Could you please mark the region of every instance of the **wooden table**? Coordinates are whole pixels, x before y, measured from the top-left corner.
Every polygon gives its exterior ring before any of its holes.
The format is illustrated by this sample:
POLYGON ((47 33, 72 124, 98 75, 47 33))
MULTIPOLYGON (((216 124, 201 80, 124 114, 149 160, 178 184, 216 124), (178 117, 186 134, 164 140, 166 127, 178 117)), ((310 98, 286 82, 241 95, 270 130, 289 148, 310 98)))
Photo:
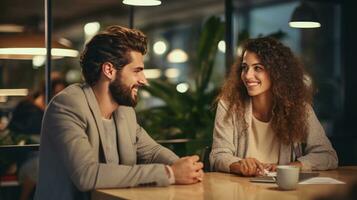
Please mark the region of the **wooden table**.
POLYGON ((240 200, 311 200, 322 195, 326 195, 338 192, 342 192, 347 190, 351 184, 357 181, 357 167, 353 166, 349 167, 341 167, 337 170, 327 171, 321 171, 319 176, 330 177, 344 182, 347 184, 333 185, 299 185, 296 191, 279 191, 276 184, 260 183, 253 183, 249 181, 249 178, 236 176, 236 175, 221 173, 206 173, 203 182, 192 185, 174 185, 167 187, 153 187, 121 189, 97 189, 92 194, 92 199, 99 200, 135 199, 139 200, 142 199, 162 200, 160 199, 181 200, 193 200, 191 199, 204 200, 208 199, 215 200, 229 200, 231 199, 240 200))

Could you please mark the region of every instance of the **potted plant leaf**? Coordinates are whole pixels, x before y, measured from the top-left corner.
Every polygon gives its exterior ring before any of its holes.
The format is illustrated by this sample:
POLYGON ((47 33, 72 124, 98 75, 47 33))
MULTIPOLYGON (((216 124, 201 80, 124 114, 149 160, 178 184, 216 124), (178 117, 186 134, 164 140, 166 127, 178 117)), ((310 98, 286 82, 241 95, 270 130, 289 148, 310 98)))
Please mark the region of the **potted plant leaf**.
POLYGON ((172 139, 185 138, 191 140, 185 146, 185 150, 174 149, 178 154, 193 153, 197 153, 203 146, 211 143, 213 123, 214 119, 214 110, 212 110, 212 105, 218 92, 218 86, 216 85, 212 88, 208 87, 211 78, 216 55, 218 42, 223 39, 224 33, 224 23, 217 17, 212 16, 204 24, 198 41, 197 54, 194 59, 195 75, 194 85, 185 93, 179 93, 176 89, 176 84, 163 80, 154 80, 150 81, 150 86, 143 88, 154 97, 161 99, 165 105, 150 108, 139 112, 138 116, 143 126, 150 133, 160 133, 152 136, 156 139, 172 139))

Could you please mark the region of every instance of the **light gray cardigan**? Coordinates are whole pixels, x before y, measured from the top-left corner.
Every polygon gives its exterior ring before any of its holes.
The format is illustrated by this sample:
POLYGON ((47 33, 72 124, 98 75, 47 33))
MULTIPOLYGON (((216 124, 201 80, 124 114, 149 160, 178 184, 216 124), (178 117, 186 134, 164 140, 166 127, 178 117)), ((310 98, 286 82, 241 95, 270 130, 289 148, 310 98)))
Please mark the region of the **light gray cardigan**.
MULTIPOLYGON (((248 141, 252 131, 251 127, 252 115, 252 108, 251 101, 247 102, 245 119, 248 123, 248 129, 246 133, 242 133, 243 124, 241 125, 234 114, 226 120, 225 117, 228 111, 229 113, 228 107, 223 101, 219 101, 216 114, 212 148, 210 156, 211 169, 215 171, 230 172, 230 165, 246 157, 248 141)), ((280 147, 278 163, 280 165, 287 164, 296 160, 301 162, 304 170, 324 170, 337 168, 338 164, 338 160, 337 155, 330 142, 326 136, 323 128, 317 118, 312 108, 309 105, 307 109, 308 115, 308 135, 306 143, 296 143, 292 145, 281 144, 280 147)))

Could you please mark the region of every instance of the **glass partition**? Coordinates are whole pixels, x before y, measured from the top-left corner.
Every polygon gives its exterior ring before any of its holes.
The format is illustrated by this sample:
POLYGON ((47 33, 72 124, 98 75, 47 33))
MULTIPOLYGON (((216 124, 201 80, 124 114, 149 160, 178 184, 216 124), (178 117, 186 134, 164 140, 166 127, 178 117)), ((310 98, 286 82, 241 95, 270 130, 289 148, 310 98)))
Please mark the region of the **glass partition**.
POLYGON ((249 5, 239 4, 239 1, 235 1, 234 26, 235 47, 237 52, 238 43, 249 37, 255 38, 261 36, 274 36, 291 48, 296 55, 301 59, 306 69, 312 77, 313 83, 316 91, 314 98, 314 108, 328 136, 332 136, 335 131, 337 121, 341 119, 343 107, 342 103, 343 95, 342 79, 341 74, 342 70, 340 53, 341 51, 341 30, 340 26, 341 20, 341 9, 339 4, 328 2, 309 2, 309 5, 315 10, 317 15, 321 22, 321 28, 313 29, 298 29, 289 27, 288 23, 295 8, 300 5, 301 1, 286 1, 267 3, 255 6, 249 5))
MULTIPOLYGON (((163 90, 154 96, 152 89, 146 89, 141 92, 141 101, 137 108, 139 119, 143 126, 157 140, 177 139, 211 139, 214 111, 212 102, 223 82, 226 71, 225 64, 225 50, 224 33, 217 41, 213 58, 199 58, 199 43, 210 41, 200 41, 203 31, 219 35, 220 26, 224 23, 225 1, 203 0, 191 2, 168 0, 155 7, 135 7, 133 15, 134 28, 142 30, 149 38, 148 53, 145 58, 145 74, 152 83, 151 88, 158 89, 163 83, 172 98, 165 99, 163 90), (199 61, 213 61, 209 75, 201 68, 207 66, 199 61), (158 107, 165 107, 168 114, 157 114, 158 107), (205 23, 214 17, 220 22, 205 23), (201 82, 203 77, 208 77, 207 82, 201 82)), ((314 103, 314 107, 328 134, 331 135, 335 126, 335 121, 340 118, 342 110, 342 86, 340 50, 341 46, 340 28, 341 12, 339 5, 320 1, 309 2, 317 12, 322 24, 322 28, 310 30, 291 29, 288 24, 292 12, 301 3, 297 1, 276 1, 272 0, 244 2, 232 0, 234 7, 233 20, 234 52, 238 51, 239 43, 249 37, 257 37, 261 35, 274 35, 290 47, 302 60, 311 74, 317 89, 314 103)), ((80 52, 88 39, 107 26, 115 24, 129 26, 130 8, 119 1, 107 0, 103 2, 75 0, 53 1, 53 38, 60 43, 80 52)), ((11 59, 0 59, 0 89, 24 89, 28 91, 25 96, 0 96, 0 127, 2 136, 8 129, 7 125, 11 120, 17 104, 30 96, 34 98, 43 89, 44 75, 44 58, 40 56, 27 60, 11 59)), ((21 32, 0 32, 0 37, 13 34, 20 34, 27 31, 44 34, 44 7, 41 2, 30 4, 26 1, 5 0, 1 2, 0 24, 22 24, 24 28, 21 32)), ((67 57, 57 56, 52 63, 53 79, 62 79, 69 84, 83 81, 79 64, 79 57, 67 57)), ((26 143, 37 143, 39 138, 26 138, 26 143)), ((9 143, 16 144, 23 140, 22 136, 9 143)), ((0 144, 8 143, 1 136, 0 144)), ((30 113, 24 118, 35 118, 30 113)))

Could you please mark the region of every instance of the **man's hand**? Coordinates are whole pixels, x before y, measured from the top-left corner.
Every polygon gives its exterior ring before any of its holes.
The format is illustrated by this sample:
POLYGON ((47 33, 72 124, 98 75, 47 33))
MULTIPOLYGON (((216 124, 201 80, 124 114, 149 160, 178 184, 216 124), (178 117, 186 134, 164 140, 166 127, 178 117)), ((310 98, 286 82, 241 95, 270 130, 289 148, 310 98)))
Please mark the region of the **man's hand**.
POLYGON ((256 159, 254 158, 247 158, 243 159, 230 165, 230 171, 233 173, 239 174, 245 176, 255 176, 262 175, 264 172, 264 167, 262 163, 256 159))
POLYGON ((195 155, 193 156, 183 157, 176 161, 171 165, 171 167, 174 173, 175 179, 175 184, 191 184, 196 183, 202 180, 204 174, 202 170, 203 166, 203 162, 198 162, 199 158, 199 157, 195 155))

